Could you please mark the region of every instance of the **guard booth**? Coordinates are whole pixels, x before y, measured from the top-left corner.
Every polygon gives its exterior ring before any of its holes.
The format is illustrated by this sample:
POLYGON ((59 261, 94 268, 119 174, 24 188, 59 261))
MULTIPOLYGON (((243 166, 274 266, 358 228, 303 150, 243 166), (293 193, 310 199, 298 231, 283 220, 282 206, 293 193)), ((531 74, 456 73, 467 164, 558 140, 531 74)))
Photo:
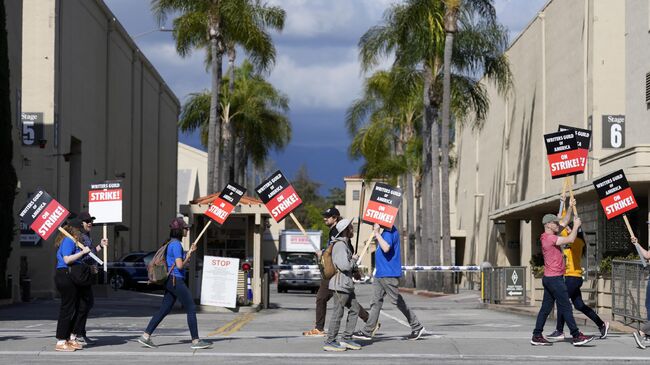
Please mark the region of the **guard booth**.
MULTIPOLYGON (((263 286, 268 285, 264 272, 265 258, 277 256, 279 231, 284 228, 284 222, 276 223, 260 200, 244 195, 224 224, 220 227, 216 222, 212 222, 198 243, 194 258, 190 261, 189 274, 189 285, 196 302, 200 302, 201 294, 201 282, 204 256, 214 256, 240 259, 240 268, 237 295, 247 295, 246 283, 248 274, 241 271, 241 264, 247 262, 251 264, 251 273, 252 305, 261 307, 269 303, 263 303, 263 286)), ((204 215, 210 204, 218 197, 218 193, 192 200, 189 205, 181 205, 180 213, 188 217, 191 224, 189 240, 184 241, 185 249, 197 238, 203 228, 210 219, 204 215)))

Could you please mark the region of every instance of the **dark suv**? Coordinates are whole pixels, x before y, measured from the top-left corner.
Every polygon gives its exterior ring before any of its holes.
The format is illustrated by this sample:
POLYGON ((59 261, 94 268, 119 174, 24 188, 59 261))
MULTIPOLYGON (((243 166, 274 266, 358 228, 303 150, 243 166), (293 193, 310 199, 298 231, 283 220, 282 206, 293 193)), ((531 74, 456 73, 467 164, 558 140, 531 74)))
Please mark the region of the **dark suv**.
POLYGON ((154 256, 156 251, 149 252, 132 252, 125 255, 117 261, 113 262, 108 262, 107 267, 108 269, 109 285, 115 289, 122 289, 135 287, 139 284, 143 285, 148 284, 147 266, 154 256))

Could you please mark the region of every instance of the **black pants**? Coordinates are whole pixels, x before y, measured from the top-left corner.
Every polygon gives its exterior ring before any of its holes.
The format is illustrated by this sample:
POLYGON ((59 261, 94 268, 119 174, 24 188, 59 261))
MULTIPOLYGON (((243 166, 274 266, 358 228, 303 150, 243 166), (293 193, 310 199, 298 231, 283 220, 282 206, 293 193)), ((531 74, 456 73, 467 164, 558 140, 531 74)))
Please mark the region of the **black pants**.
POLYGON ((75 318, 77 298, 77 288, 70 278, 66 267, 62 269, 57 269, 55 276, 55 285, 60 295, 61 301, 57 325, 56 336, 58 340, 68 340, 73 330, 75 318))
POLYGON ((77 298, 75 306, 75 320, 73 329, 73 333, 77 336, 86 336, 86 324, 88 316, 90 311, 94 305, 94 296, 92 286, 88 285, 83 287, 77 287, 77 298))
MULTIPOLYGON (((587 306, 584 302, 582 298, 580 289, 583 283, 583 279, 580 277, 564 276, 568 294, 572 302, 575 309, 583 313, 589 318, 600 328, 604 326, 604 323, 600 317, 596 314, 594 310, 587 306)), ((565 320, 558 310, 557 325, 556 329, 561 332, 563 332, 565 320)))

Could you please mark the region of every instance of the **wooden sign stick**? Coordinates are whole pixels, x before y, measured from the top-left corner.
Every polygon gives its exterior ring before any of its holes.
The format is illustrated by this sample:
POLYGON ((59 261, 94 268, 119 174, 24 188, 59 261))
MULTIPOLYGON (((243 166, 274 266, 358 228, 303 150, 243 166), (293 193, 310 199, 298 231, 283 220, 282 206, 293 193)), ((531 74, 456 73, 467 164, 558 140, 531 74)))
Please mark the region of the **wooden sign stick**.
MULTIPOLYGON (((295 216, 293 212, 292 213, 291 211, 290 216, 296 225, 303 234, 305 237, 309 238, 308 234, 300 223, 295 216)), ((309 239, 310 242, 315 249, 316 251, 320 251, 320 248, 318 247, 309 239)))
MULTIPOLYGON (((569 189, 570 199, 573 200, 574 200, 574 198, 572 182, 569 179, 569 189)), ((577 211, 577 207, 574 205, 573 204, 572 208, 574 216, 574 217, 578 217, 577 211)))
MULTIPOLYGON (((107 275, 107 247, 102 247, 103 251, 103 255, 104 265, 103 264, 105 276, 107 275)), ((107 224, 103 224, 103 239, 107 239, 107 224)))
MULTIPOLYGON (((628 218, 626 214, 623 214, 623 218, 631 238, 636 238, 629 222, 628 218)), ((648 266, 647 265, 647 261, 640 250, 638 245, 634 245, 637 252, 644 267, 648 266)))
MULTIPOLYGON (((58 227, 58 231, 65 235, 67 237, 71 239, 78 247, 82 249, 86 246, 80 242, 73 236, 63 228, 62 227, 58 227)), ((99 259, 96 255, 89 251, 88 255, 101 265, 103 265, 104 264, 101 259, 99 259)))
MULTIPOLYGON (((206 231, 212 222, 212 220, 208 220, 208 221, 199 234, 191 245, 190 247, 196 246, 198 242, 206 231)), ((191 256, 193 251, 190 251, 187 256, 185 260, 186 261, 188 261, 191 256)))
POLYGON ((357 265, 359 265, 362 261, 362 260, 370 245, 374 237, 374 234, 371 234, 371 235, 366 242, 363 247, 361 252, 357 252, 360 254, 357 260, 357 265))
POLYGON ((558 217, 562 216, 562 215, 564 208, 566 197, 566 189, 568 184, 568 180, 569 178, 567 175, 563 181, 563 183, 560 201, 560 205, 558 213, 558 217))

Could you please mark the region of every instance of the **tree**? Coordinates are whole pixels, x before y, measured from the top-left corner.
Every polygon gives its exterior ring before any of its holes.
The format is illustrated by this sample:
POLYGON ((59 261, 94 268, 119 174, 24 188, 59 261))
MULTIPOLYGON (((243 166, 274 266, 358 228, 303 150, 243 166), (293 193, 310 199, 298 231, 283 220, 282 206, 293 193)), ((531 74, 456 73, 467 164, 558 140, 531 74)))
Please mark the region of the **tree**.
MULTIPOLYGON (((451 239, 449 177, 449 163, 452 91, 451 87, 452 65, 456 67, 459 74, 464 74, 469 77, 478 72, 483 73, 486 78, 495 82, 502 89, 507 89, 511 78, 508 64, 503 55, 507 44, 507 34, 503 28, 498 25, 492 0, 444 0, 445 6, 444 26, 445 30, 445 40, 443 70, 442 118, 441 137, 441 178, 442 228, 443 264, 451 265, 451 239), (452 64, 452 56, 454 48, 454 37, 459 29, 459 14, 463 16, 464 44, 459 45, 465 50, 464 57, 456 63, 452 64), (479 52, 471 52, 471 48, 478 48, 479 52)), ((444 286, 443 290, 448 293, 453 291, 453 275, 445 275, 444 286)))
MULTIPOLYGON (((288 110, 288 98, 275 88, 260 75, 254 72, 252 63, 244 61, 241 66, 233 71, 234 81, 226 78, 221 91, 220 98, 223 104, 221 118, 223 120, 228 119, 228 123, 232 125, 233 136, 241 142, 243 146, 238 152, 244 155, 239 157, 242 161, 251 160, 258 169, 262 168, 271 150, 281 150, 287 145, 291 137, 291 124, 286 114, 288 110)), ((200 130, 201 142, 205 146, 208 140, 208 128, 211 93, 207 91, 199 93, 192 93, 183 105, 179 121, 179 127, 184 131, 200 130)), ((240 183, 244 184, 246 168, 242 168, 238 173, 243 174, 235 179, 240 183)), ((234 150, 236 146, 229 144, 229 148, 234 150)))
POLYGON ((8 41, 6 27, 6 12, 4 2, 0 2, 0 170, 4 174, 0 182, 0 298, 11 294, 11 288, 6 287, 6 279, 7 263, 12 250, 12 244, 16 231, 14 216, 14 203, 16 194, 17 180, 16 172, 12 163, 13 153, 11 107, 10 74, 8 52, 8 41))
POLYGON ((210 66, 212 80, 208 132, 208 193, 213 193, 222 187, 223 183, 220 179, 220 167, 229 171, 232 159, 226 154, 220 162, 221 126, 218 109, 221 85, 223 56, 229 47, 241 46, 248 54, 254 64, 261 70, 266 70, 275 62, 275 49, 271 37, 265 29, 282 30, 286 14, 280 7, 266 5, 259 0, 152 0, 152 9, 160 24, 164 23, 169 15, 180 14, 173 21, 173 35, 176 41, 177 52, 183 57, 188 56, 194 48, 207 49, 207 60, 210 66), (227 161, 225 167, 223 161, 227 161))
MULTIPOLYGON (((423 80, 422 96, 424 105, 423 121, 421 125, 422 145, 422 178, 419 189, 422 194, 420 209, 418 209, 418 226, 421 231, 418 235, 420 239, 416 247, 416 257, 421 263, 434 264, 439 263, 440 239, 440 220, 433 216, 439 216, 439 199, 440 187, 438 175, 438 162, 437 153, 433 159, 433 153, 438 151, 438 127, 433 125, 437 115, 436 103, 432 100, 436 97, 434 86, 435 72, 440 66, 441 47, 444 41, 443 14, 443 6, 439 0, 406 0, 404 3, 393 5, 385 12, 383 23, 372 27, 359 40, 360 57, 363 70, 367 71, 378 64, 380 57, 394 55, 395 59, 393 66, 402 69, 420 73, 423 80)), ((430 275, 419 275, 416 285, 421 288, 431 289, 430 275)))

